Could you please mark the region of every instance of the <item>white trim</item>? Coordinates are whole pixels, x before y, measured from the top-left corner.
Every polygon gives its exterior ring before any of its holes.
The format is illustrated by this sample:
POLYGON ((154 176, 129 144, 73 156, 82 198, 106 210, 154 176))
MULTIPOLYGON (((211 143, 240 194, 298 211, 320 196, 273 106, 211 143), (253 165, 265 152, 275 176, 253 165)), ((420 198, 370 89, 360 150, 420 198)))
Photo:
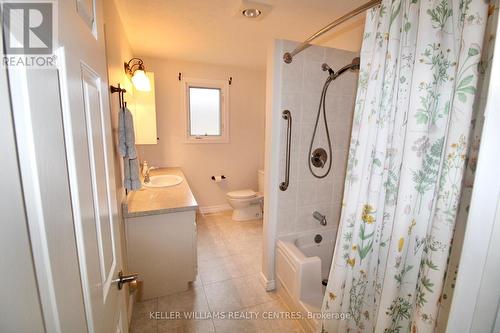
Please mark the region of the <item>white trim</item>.
POLYGON ((223 212, 227 211, 232 210, 232 207, 227 203, 225 204, 215 205, 209 206, 199 207, 199 210, 201 214, 210 214, 223 212))
POLYGON ((185 116, 184 129, 185 143, 195 144, 202 143, 229 143, 229 127, 229 85, 228 81, 222 80, 217 80, 193 78, 185 77, 187 78, 182 78, 181 90, 182 102, 182 106, 185 116), (196 137, 189 134, 190 115, 189 110, 188 89, 192 86, 220 89, 221 97, 221 102, 220 106, 221 110, 221 136, 206 136, 196 137))
POLYGON ((264 238, 263 253, 262 273, 268 281, 275 281, 275 257, 276 253, 278 205, 280 145, 281 125, 281 96, 282 72, 280 67, 282 62, 283 40, 274 40, 269 49, 266 78, 266 109, 265 150, 265 169, 264 192, 264 211, 263 234, 264 238))
MULTIPOLYGON (((493 59, 490 83, 488 89, 487 101, 485 111, 485 119, 480 147, 473 191, 455 290, 448 320, 447 332, 491 332, 494 328, 500 296, 497 280, 491 281, 495 276, 500 276, 500 267, 495 260, 495 244, 500 236, 500 218, 497 214, 500 203, 500 179, 498 175, 498 166, 500 162, 500 131, 500 113, 497 108, 500 103, 500 51, 500 43, 496 43, 494 53, 498 56, 493 59)), ((497 28, 497 35, 500 35, 500 24, 497 28)))
POLYGON ((276 289, 276 281, 274 280, 268 280, 265 275, 261 272, 260 271, 259 278, 260 281, 264 287, 266 291, 272 291, 276 289))

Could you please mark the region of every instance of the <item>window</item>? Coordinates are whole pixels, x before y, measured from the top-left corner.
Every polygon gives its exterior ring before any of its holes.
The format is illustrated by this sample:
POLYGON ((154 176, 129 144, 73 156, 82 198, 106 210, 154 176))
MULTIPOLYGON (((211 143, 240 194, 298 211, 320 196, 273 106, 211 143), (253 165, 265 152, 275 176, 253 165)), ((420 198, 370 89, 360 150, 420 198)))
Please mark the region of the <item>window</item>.
POLYGON ((186 138, 188 143, 225 143, 229 142, 228 124, 228 82, 224 81, 195 79, 185 78, 183 81, 183 91, 186 113, 186 138))
POLYGON ((190 125, 190 136, 220 136, 222 132, 221 129, 221 116, 220 111, 221 91, 217 88, 207 88, 189 87, 190 125))

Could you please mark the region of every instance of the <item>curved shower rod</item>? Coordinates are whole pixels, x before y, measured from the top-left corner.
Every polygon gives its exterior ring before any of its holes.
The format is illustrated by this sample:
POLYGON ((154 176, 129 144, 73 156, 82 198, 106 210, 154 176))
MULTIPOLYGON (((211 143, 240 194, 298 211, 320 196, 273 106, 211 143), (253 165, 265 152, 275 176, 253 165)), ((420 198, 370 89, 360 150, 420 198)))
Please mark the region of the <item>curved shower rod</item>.
POLYGON ((291 52, 287 52, 283 55, 283 59, 285 63, 290 64, 292 61, 294 56, 311 46, 311 42, 337 26, 357 15, 364 12, 369 9, 374 7, 380 4, 382 0, 370 0, 370 1, 339 18, 329 24, 311 36, 299 45, 291 52))

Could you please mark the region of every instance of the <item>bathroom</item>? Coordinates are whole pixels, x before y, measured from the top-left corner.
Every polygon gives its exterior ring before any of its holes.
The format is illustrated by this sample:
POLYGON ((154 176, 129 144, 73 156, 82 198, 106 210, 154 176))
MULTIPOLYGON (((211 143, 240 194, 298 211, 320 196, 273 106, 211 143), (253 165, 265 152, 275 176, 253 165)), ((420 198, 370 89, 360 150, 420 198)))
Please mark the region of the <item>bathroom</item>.
POLYGON ((500 184, 497 174, 500 115, 494 108, 500 101, 500 61, 496 40, 499 0, 367 0, 343 1, 265 0, 183 1, 81 0, 1 1, 3 61, 0 73, 2 162, 9 177, 1 191, 7 226, 0 239, 4 275, 15 277, 1 287, 0 332, 500 332, 497 309, 500 299, 498 256, 500 184), (28 66, 30 54, 40 61, 28 66))

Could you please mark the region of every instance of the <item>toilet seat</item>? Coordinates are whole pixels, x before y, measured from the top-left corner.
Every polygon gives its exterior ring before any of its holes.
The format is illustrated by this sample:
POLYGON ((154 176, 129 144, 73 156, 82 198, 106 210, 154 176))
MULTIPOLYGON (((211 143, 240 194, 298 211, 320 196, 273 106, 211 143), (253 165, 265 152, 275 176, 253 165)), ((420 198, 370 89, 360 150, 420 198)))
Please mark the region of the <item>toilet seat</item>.
POLYGON ((257 196, 257 193, 254 191, 250 189, 244 189, 246 190, 241 190, 229 192, 228 191, 227 195, 229 198, 238 199, 248 199, 253 198, 257 196))
POLYGON ((233 191, 226 193, 226 199, 233 210, 232 217, 233 221, 246 221, 262 219, 263 215, 264 197, 264 172, 260 170, 258 172, 258 192, 251 189, 248 189, 233 191))

